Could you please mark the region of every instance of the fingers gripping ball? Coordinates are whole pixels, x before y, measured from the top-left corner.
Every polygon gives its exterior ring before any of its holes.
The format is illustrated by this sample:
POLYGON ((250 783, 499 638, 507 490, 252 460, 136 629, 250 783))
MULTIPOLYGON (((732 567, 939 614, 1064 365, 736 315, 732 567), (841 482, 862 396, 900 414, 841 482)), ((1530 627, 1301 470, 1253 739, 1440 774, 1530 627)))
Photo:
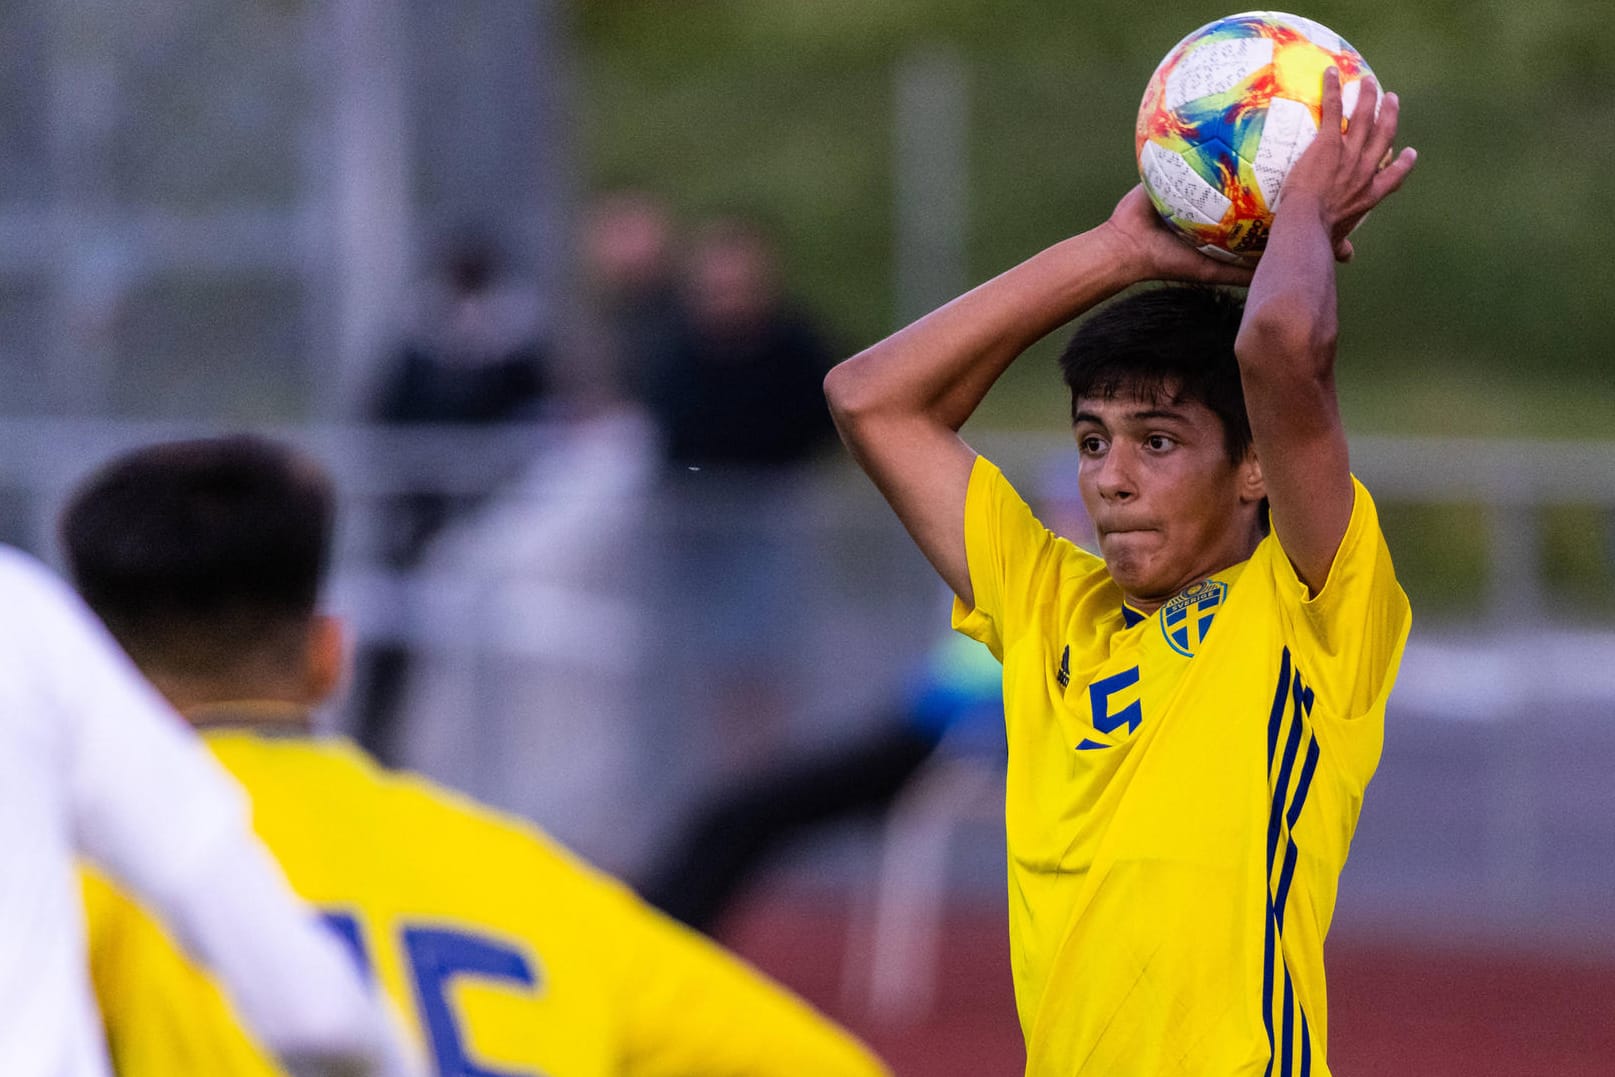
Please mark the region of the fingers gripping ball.
POLYGON ((1288 171, 1318 132, 1324 72, 1333 65, 1341 74, 1343 114, 1351 115, 1364 78, 1373 74, 1359 53, 1337 34, 1313 20, 1280 12, 1249 12, 1221 18, 1191 33, 1169 52, 1150 78, 1138 115, 1135 144, 1141 178, 1158 212, 1185 241, 1216 258, 1248 265, 1260 258, 1288 171))

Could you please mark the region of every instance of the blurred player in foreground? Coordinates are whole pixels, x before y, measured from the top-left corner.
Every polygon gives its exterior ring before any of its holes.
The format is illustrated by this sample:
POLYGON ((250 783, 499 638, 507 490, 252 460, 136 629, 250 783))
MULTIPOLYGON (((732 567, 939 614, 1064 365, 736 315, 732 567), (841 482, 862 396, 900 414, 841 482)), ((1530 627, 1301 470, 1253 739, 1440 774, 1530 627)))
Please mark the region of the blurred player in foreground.
POLYGON ((1253 276, 1212 261, 1171 236, 1135 188, 1100 227, 1059 243, 835 368, 825 384, 843 438, 958 598, 953 623, 1002 660, 1009 753, 1007 807, 1013 976, 1031 1074, 1327 1074, 1323 944, 1360 802, 1381 750, 1384 708, 1410 622, 1369 495, 1351 474, 1335 392, 1336 260, 1349 258, 1352 227, 1402 183, 1415 160, 1410 150, 1391 160, 1399 103, 1367 82, 1343 137, 1338 73, 1326 74, 1321 132, 1289 175, 1266 252, 1253 276), (1037 339, 1131 285, 1148 279, 1235 285, 1250 280, 1248 298, 1205 287, 1151 289, 1117 301, 1082 324, 1062 358, 1080 461, 1079 485, 1103 559, 1052 536, 993 464, 979 457, 956 433, 1004 369, 1037 339))
POLYGON ((278 868, 252 834, 243 794, 136 672, 75 595, 41 566, 14 550, 0 550, 0 798, 0 840, 8 860, 0 891, 0 1069, 9 1077, 94 1077, 108 1072, 87 978, 75 853, 87 857, 142 897, 199 958, 213 968, 248 1022, 293 1072, 313 1074, 408 1073, 384 1016, 338 945, 290 891, 278 868))
MULTIPOLYGON (((343 643, 338 622, 316 613, 316 597, 328 557, 333 505, 327 477, 312 462, 270 441, 235 438, 156 446, 114 462, 79 493, 64 515, 63 534, 73 574, 85 597, 163 694, 203 733, 207 745, 250 792, 258 830, 304 896, 322 907, 361 965, 414 1020, 442 1074, 649 1075, 877 1075, 886 1071, 863 1047, 785 991, 695 934, 656 913, 531 828, 420 780, 386 772, 346 742, 311 738, 311 710, 328 698, 341 676, 343 643)), ((185 963, 140 911, 97 879, 88 882, 92 968, 118 1070, 126 1077, 271 1072, 203 975, 185 963)))

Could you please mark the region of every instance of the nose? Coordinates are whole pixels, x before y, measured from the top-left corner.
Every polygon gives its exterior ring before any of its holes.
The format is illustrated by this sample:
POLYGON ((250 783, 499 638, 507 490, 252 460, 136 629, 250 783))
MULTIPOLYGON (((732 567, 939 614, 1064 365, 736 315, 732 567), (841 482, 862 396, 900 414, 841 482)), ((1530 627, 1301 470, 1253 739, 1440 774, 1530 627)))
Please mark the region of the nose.
POLYGON ((1131 458, 1124 445, 1113 443, 1103 456, 1093 464, 1098 469, 1095 478, 1097 489, 1102 498, 1108 501, 1126 501, 1137 495, 1137 490, 1131 458))

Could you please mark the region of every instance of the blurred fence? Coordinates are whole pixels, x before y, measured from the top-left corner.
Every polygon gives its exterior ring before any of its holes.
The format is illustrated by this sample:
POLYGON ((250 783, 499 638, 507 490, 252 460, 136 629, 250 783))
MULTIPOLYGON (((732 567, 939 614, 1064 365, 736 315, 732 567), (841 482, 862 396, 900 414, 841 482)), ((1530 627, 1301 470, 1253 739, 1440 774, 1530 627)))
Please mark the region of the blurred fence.
MULTIPOLYGON (((404 758, 412 765, 538 820, 608 867, 632 870, 670 829, 696 794, 771 753, 800 750, 871 722, 946 622, 946 595, 887 508, 851 466, 829 465, 796 478, 663 470, 643 422, 620 416, 572 424, 463 431, 326 426, 272 430, 316 454, 336 475, 345 511, 331 598, 364 645, 396 641, 412 653, 404 758), (380 556, 387 507, 422 492, 462 498, 464 511, 413 571, 397 572, 380 556)), ((1615 626, 1559 618, 1539 573, 1543 511, 1562 505, 1590 506, 1607 525, 1584 538, 1607 552, 1615 506, 1615 445, 1362 438, 1353 443, 1354 466, 1389 514, 1398 506, 1461 503, 1484 508, 1489 569, 1472 607, 1441 619, 1419 611, 1393 704, 1385 754, 1342 888, 1341 925, 1381 930, 1387 918, 1417 931, 1484 931, 1615 947, 1615 782, 1615 626)), ((161 424, 14 420, 0 422, 0 496, 7 539, 53 557, 53 518, 69 488, 116 451, 202 428, 161 424)), ((985 433, 975 440, 1028 492, 1069 483, 1074 464, 1060 440, 985 433)), ((989 827, 959 854, 992 889, 1002 888, 1002 836, 989 827)))
POLYGON ((225 4, 180 0, 134 8, 104 0, 42 0, 0 5, 0 38, 7 48, 0 74, 0 371, 5 380, 3 412, 254 419, 355 414, 410 302, 410 278, 451 228, 473 224, 499 236, 534 297, 551 309, 562 306, 573 172, 564 7, 552 0, 514 5, 497 0, 225 4))

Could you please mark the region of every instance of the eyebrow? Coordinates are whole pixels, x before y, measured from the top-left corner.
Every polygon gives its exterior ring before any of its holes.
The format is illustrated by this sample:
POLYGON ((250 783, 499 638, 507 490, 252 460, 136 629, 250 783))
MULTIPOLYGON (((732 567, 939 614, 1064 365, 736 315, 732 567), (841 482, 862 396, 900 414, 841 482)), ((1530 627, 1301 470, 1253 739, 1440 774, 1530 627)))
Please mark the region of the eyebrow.
MULTIPOLYGON (((1123 418, 1131 420, 1147 421, 1154 420, 1187 421, 1187 415, 1181 411, 1173 408, 1156 406, 1126 413, 1123 418)), ((1104 426, 1104 421, 1092 411, 1082 410, 1075 415, 1074 424, 1079 424, 1085 421, 1104 426)))

